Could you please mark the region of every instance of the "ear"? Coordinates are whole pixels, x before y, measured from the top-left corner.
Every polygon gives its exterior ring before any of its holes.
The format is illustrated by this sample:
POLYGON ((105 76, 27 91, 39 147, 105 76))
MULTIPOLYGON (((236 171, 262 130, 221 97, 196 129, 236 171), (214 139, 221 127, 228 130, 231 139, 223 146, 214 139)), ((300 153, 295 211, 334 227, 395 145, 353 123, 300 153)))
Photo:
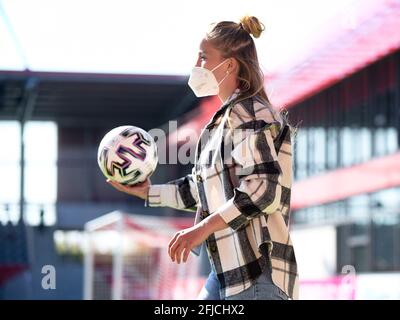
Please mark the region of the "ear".
POLYGON ((231 57, 228 65, 228 69, 230 72, 231 73, 237 73, 239 68, 239 64, 237 60, 233 57, 231 57))

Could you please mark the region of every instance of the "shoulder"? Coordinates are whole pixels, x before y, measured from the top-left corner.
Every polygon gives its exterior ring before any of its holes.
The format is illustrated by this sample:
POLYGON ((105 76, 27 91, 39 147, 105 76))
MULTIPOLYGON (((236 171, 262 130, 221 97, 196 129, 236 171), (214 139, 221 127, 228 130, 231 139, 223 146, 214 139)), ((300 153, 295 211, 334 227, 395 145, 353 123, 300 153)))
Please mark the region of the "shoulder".
POLYGON ((283 126, 282 125, 282 120, 280 116, 278 111, 274 109, 272 105, 256 96, 243 99, 233 103, 229 111, 228 119, 230 128, 233 129, 238 129, 257 130, 262 128, 266 128, 273 124, 279 127, 283 126))

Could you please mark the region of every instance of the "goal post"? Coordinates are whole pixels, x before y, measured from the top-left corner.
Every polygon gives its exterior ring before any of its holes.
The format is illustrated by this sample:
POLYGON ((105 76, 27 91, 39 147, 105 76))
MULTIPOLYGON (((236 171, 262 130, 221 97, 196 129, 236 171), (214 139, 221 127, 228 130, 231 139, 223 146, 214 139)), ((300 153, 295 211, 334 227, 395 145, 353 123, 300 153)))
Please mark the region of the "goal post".
POLYGON ((105 299, 123 300, 128 299, 149 299, 153 300, 166 299, 195 299, 205 279, 200 276, 200 259, 192 254, 188 258, 187 262, 179 265, 171 261, 167 249, 169 241, 176 232, 193 225, 193 218, 153 216, 128 214, 119 211, 115 211, 85 223, 84 264, 84 299, 90 300, 105 299))

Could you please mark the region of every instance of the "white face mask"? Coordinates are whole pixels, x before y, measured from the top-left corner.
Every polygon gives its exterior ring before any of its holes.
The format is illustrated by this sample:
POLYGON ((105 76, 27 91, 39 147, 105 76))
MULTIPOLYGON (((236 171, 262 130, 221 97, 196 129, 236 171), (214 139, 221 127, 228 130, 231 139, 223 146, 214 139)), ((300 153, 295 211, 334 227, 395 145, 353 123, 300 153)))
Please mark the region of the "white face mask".
POLYGON ((211 70, 207 69, 203 67, 199 67, 195 66, 192 70, 188 82, 188 84, 193 91, 197 97, 201 97, 215 95, 219 94, 219 86, 229 74, 228 71, 224 78, 218 83, 216 78, 212 71, 216 69, 226 61, 229 59, 226 59, 218 65, 211 70))

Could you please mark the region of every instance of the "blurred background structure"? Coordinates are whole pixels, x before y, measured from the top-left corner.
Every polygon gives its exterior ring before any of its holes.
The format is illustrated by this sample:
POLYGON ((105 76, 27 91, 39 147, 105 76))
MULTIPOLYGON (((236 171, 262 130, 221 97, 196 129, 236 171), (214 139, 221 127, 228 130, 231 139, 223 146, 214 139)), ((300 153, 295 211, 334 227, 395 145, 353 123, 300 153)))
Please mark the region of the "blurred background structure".
MULTIPOLYGON (((191 256, 187 265, 174 265, 166 256, 166 241, 176 231, 191 225, 195 214, 167 208, 145 208, 142 200, 121 193, 106 184, 96 162, 97 146, 104 134, 116 126, 130 124, 146 129, 160 128, 168 131, 170 146, 181 146, 185 139, 185 128, 201 129, 220 105, 219 97, 197 99, 187 85, 188 75, 197 58, 198 45, 209 23, 220 20, 237 20, 246 13, 257 16, 266 26, 266 31, 255 41, 265 76, 265 87, 274 105, 287 108, 293 124, 299 124, 294 147, 294 186, 292 192, 292 235, 299 267, 302 299, 400 299, 400 0, 272 1, 203 1, 199 7, 188 1, 146 1, 145 5, 126 1, 47 1, 0 0, 0 204, 0 299, 191 299, 195 297, 210 269, 204 249, 200 257, 191 256), (50 266, 56 270, 56 289, 43 289, 44 266, 50 266), (178 129, 169 130, 169 123, 178 120, 178 129)), ((160 164, 152 178, 152 183, 163 183, 190 173, 191 163, 160 164)))

